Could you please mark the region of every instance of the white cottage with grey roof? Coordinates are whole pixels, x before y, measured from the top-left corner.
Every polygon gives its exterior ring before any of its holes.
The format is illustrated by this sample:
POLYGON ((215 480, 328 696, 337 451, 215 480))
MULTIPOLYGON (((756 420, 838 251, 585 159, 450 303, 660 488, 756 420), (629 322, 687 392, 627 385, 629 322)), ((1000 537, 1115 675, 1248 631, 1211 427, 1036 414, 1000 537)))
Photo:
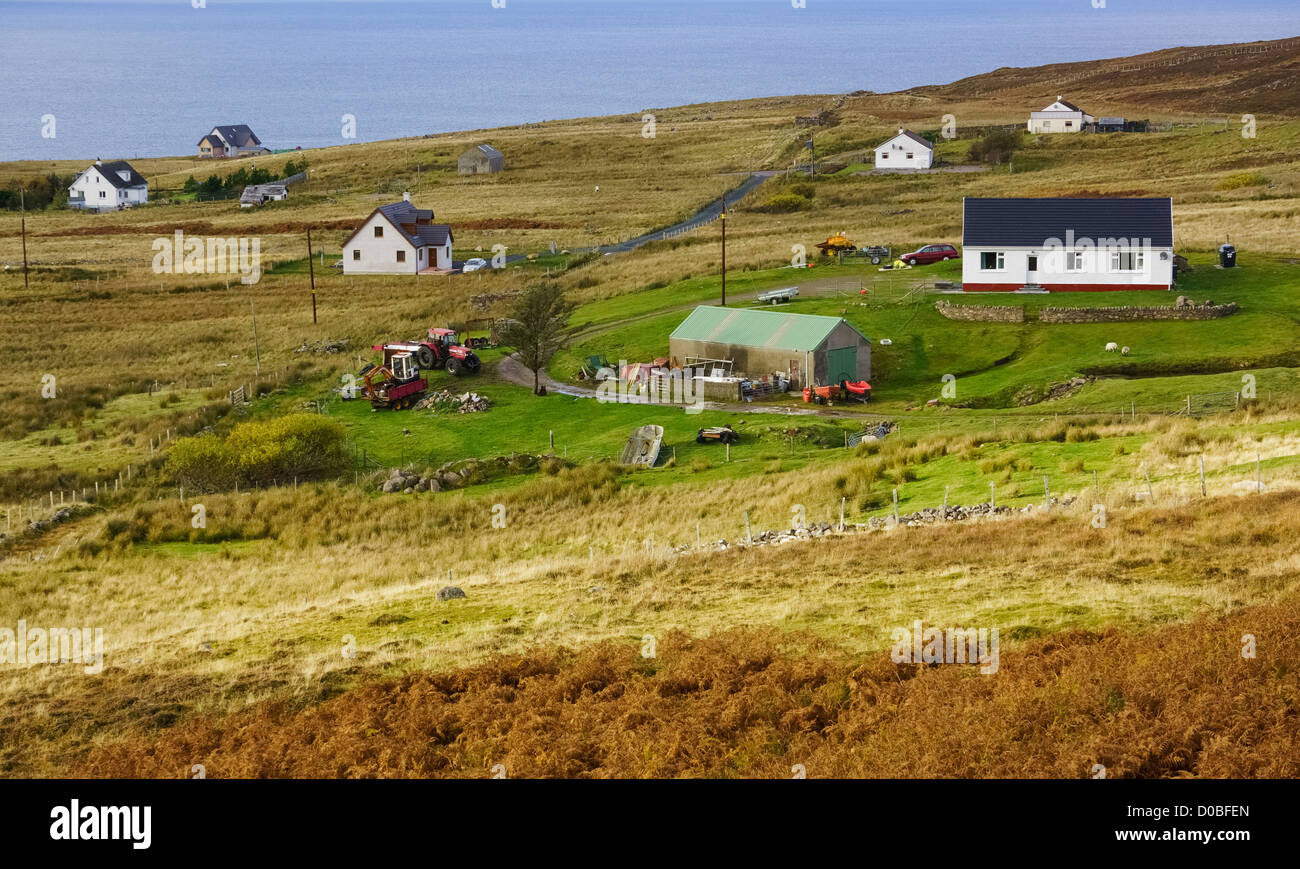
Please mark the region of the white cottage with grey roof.
POLYGON ((126 161, 97 162, 83 171, 69 187, 69 207, 99 212, 116 210, 148 203, 148 182, 126 161))
POLYGON ((1034 291, 1169 290, 1173 283, 1174 231, 1171 198, 966 198, 963 207, 963 290, 968 291, 1034 291))
POLYGON ((1057 100, 1040 111, 1032 112, 1027 127, 1029 133, 1079 133, 1088 125, 1095 123, 1096 119, 1076 105, 1064 99, 1063 95, 1058 95, 1057 100))
POLYGON ((449 225, 434 223, 434 211, 419 209, 410 204, 408 192, 402 201, 377 208, 343 244, 343 274, 411 274, 451 271, 453 235, 449 225))
POLYGON ((880 169, 930 169, 933 163, 933 146, 930 141, 911 131, 900 127, 899 134, 875 148, 875 168, 880 169))

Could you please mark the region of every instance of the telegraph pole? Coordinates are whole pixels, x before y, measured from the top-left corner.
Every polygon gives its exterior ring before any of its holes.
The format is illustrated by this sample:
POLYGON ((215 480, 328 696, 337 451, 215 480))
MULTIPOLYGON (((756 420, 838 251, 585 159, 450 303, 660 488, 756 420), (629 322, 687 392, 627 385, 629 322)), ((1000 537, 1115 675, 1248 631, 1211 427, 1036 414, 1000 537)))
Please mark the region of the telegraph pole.
POLYGON ((20 205, 22 214, 21 221, 21 227, 23 258, 24 280, 24 290, 29 289, 28 268, 28 261, 25 231, 25 189, 20 186, 20 205))
POLYGON ((726 195, 723 193, 721 218, 722 226, 722 250, 721 273, 721 306, 726 307, 726 224, 727 212, 726 195))
POLYGON ((256 375, 260 377, 260 344, 258 341, 254 302, 250 298, 250 310, 252 313, 252 323, 255 342, 256 364, 256 375))
POLYGON ((307 230, 307 239, 309 270, 312 301, 313 325, 317 324, 316 296, 314 282, 314 268, 312 258, 313 254, 312 249, 310 233, 310 227, 307 230))

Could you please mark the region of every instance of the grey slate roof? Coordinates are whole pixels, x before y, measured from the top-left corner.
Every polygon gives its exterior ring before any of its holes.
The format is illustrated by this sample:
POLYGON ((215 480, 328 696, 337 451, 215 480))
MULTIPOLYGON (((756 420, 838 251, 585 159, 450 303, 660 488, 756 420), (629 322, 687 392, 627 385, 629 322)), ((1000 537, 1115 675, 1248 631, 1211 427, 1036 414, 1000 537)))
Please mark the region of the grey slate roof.
MULTIPOLYGON (((379 207, 376 211, 383 214, 413 246, 442 245, 454 240, 450 225, 431 223, 435 213, 429 209, 418 209, 405 200, 379 207)), ((355 231, 344 243, 345 247, 357 233, 355 231)))
MULTIPOLYGON (((261 146, 261 142, 248 125, 217 125, 214 130, 230 147, 243 148, 261 146)), ((204 139, 212 133, 205 134, 204 139)))
MULTIPOLYGON (((1076 105, 1064 99, 1060 99, 1053 102, 1052 105, 1054 105, 1058 102, 1071 111, 1081 112, 1085 111, 1076 105)), ((1046 107, 1043 111, 1047 111, 1046 107)))
POLYGON ((263 196, 279 196, 287 193, 287 187, 282 181, 258 185, 247 185, 241 193, 240 201, 256 204, 261 204, 263 196))
POLYGON ((479 151, 490 158, 504 156, 501 152, 489 144, 482 144, 477 146, 476 146, 479 151))
POLYGON ((933 150, 933 143, 921 136, 909 130, 903 130, 901 134, 913 140, 928 149, 933 150))
POLYGON ((1154 247, 1173 247, 1172 198, 978 198, 966 197, 963 206, 963 245, 978 247, 1041 247, 1052 237, 1064 243, 1070 230, 1076 239, 1089 238, 1096 244, 1100 238, 1150 239, 1154 247))
POLYGON ((452 236, 450 226, 441 224, 418 225, 416 234, 421 244, 440 246, 447 243, 452 236))
POLYGON ((112 161, 95 164, 101 173, 115 188, 124 189, 147 186, 146 180, 126 161, 112 161), (129 172, 129 178, 125 181, 116 173, 120 171, 129 172))

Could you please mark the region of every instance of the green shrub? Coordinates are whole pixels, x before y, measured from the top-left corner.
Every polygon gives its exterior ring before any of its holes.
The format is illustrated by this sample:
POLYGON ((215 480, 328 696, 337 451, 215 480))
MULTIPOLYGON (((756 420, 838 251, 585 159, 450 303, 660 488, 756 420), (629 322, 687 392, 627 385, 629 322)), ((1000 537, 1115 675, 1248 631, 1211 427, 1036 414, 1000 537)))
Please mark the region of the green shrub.
POLYGON ((1224 178, 1217 186, 1218 190, 1225 191, 1254 186, 1262 186, 1270 183, 1270 178, 1257 171, 1251 171, 1232 174, 1224 178))
POLYGON ((237 479, 236 466, 224 441, 215 435, 205 435, 198 437, 184 438, 175 442, 168 454, 167 466, 170 473, 180 485, 195 491, 221 491, 232 487, 237 479))
POLYGON ((812 203, 808 198, 792 192, 775 194, 767 199, 762 205, 758 206, 756 210, 768 213, 791 213, 805 210, 811 207, 812 203))
POLYGON ((296 414, 263 421, 249 421, 236 426, 225 440, 213 435, 185 438, 175 443, 169 453, 167 468, 178 483, 199 491, 220 491, 230 488, 237 482, 254 485, 268 483, 274 480, 309 479, 340 471, 347 463, 346 432, 341 423, 313 414, 296 414))
POLYGON ((996 165, 1008 163, 1021 143, 1021 132, 1002 130, 990 132, 974 142, 970 148, 969 156, 972 161, 985 162, 996 165))

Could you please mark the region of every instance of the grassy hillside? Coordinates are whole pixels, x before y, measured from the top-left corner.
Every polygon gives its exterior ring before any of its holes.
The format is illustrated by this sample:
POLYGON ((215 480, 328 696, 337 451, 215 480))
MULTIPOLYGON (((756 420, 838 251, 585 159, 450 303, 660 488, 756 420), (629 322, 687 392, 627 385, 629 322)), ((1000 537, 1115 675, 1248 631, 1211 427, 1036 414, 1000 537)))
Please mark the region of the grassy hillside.
MULTIPOLYGON (((1017 70, 895 94, 794 97, 658 109, 656 137, 643 138, 641 116, 578 119, 258 158, 260 168, 307 158, 309 179, 286 201, 255 209, 168 199, 116 214, 28 213, 26 284, 18 214, 0 213, 0 509, 0 611, 36 624, 102 626, 106 669, 93 681, 66 665, 1 670, 0 770, 11 774, 176 775, 203 760, 214 775, 476 775, 500 760, 516 775, 769 775, 803 762, 814 775, 1080 775, 1098 761, 1125 775, 1295 775, 1289 756, 1265 747, 1294 736, 1295 661, 1271 639, 1293 629, 1297 566, 1284 544, 1295 537, 1300 468, 1300 128, 1291 81, 1294 46, 1218 54, 1183 48, 1151 57, 1017 70), (873 339, 873 403, 818 412, 793 397, 690 415, 675 407, 604 404, 554 391, 542 399, 507 378, 501 349, 487 350, 477 378, 431 374, 432 387, 479 391, 493 402, 486 413, 377 412, 334 391, 380 341, 505 314, 519 289, 551 281, 576 301, 576 339, 549 364, 552 377, 572 382, 587 355, 642 362, 667 353, 667 336, 694 306, 720 297, 717 224, 617 255, 578 253, 682 220, 758 169, 775 173, 728 216, 728 304, 747 307, 760 290, 799 284, 801 297, 783 310, 845 317, 873 339), (1193 265, 1172 294, 941 295, 935 281, 961 279, 958 262, 906 270, 790 261, 836 231, 899 251, 960 237, 962 196, 1173 196, 1177 247, 1193 265), (178 441, 307 410, 340 424, 349 461, 311 478, 277 478, 267 487, 184 492, 169 460, 178 441), (503 246, 538 258, 462 276, 345 278, 331 266, 353 226, 404 191, 454 227, 457 258, 503 246), (1022 138, 1009 165, 970 163, 976 124, 1014 123, 1062 90, 1094 112, 1171 121, 1164 133, 1022 138), (1001 628, 1005 674, 985 683, 959 667, 919 673, 884 661, 891 629, 918 620, 1001 628), (154 273, 153 243, 175 233, 258 240, 263 276, 154 273), (1241 306, 1223 320, 1054 325, 1037 321, 1042 306, 1171 304, 1177 294, 1241 306), (940 158, 976 171, 869 175, 860 153, 904 124, 933 133, 951 112, 960 136, 938 143, 940 158), (926 711, 967 708, 1002 724, 932 743, 908 742, 926 711), (660 465, 633 473, 611 465, 632 429, 653 422, 666 430, 660 465), (892 526, 895 496, 899 512, 995 502, 1014 511, 981 521, 892 526), (430 474, 450 463, 467 471, 454 491, 380 494, 391 467, 430 474), (1258 137, 1199 120, 1233 87, 1256 102, 1258 137), (948 321, 933 306, 938 302, 1024 305, 1025 324, 948 321), (483 140, 505 152, 508 170, 497 177, 458 177, 454 155, 483 140), (843 511, 846 533, 775 545, 738 545, 801 520, 838 526, 843 511), (693 442, 698 427, 729 423, 742 435, 731 451, 693 442), (811 131, 826 162, 813 175, 793 173, 811 131), (1269 637, 1254 665, 1233 656, 1243 630, 1269 637), (1237 270, 1215 269, 1213 249, 1229 234, 1242 253, 1237 270), (898 426, 887 438, 846 449, 847 437, 886 420, 898 426), (1194 650, 1198 666, 1177 670, 1149 648, 1194 650), (324 743, 311 758, 272 749, 310 738, 324 743), (659 637, 662 663, 636 657, 645 635, 659 637), (246 385, 253 404, 233 414, 226 392, 246 385), (956 376, 956 394, 933 407, 946 375, 956 376), (822 111, 828 123, 811 130, 794 119, 822 111), (438 600, 445 585, 464 588, 465 600, 438 600), (464 715, 446 712, 449 693, 462 695, 464 715), (414 746, 414 733, 438 733, 437 745, 414 746), (231 734, 257 734, 255 752, 231 734)), ((162 158, 134 162, 158 191, 243 164, 162 158)), ((71 164, 0 163, 0 183, 85 168, 71 164)))

